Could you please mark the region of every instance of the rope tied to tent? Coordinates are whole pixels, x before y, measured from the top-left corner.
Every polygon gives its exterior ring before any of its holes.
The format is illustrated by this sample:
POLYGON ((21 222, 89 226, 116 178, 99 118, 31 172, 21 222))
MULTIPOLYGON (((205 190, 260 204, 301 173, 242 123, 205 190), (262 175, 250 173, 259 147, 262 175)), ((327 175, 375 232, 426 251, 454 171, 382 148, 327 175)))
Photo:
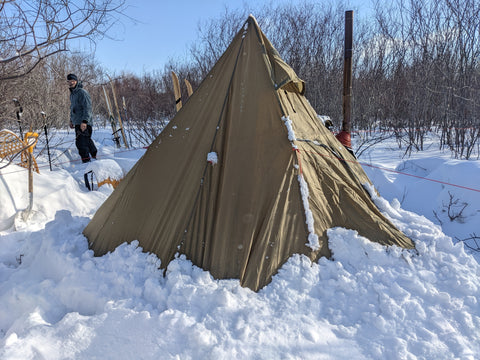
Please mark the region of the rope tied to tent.
POLYGON ((332 154, 323 154, 317 151, 313 151, 303 150, 304 152, 320 156, 325 158, 336 159, 338 160, 347 166, 350 164, 357 164, 361 166, 365 166, 382 170, 398 174, 417 178, 423 180, 439 183, 444 185, 451 186, 477 192, 480 192, 480 189, 475 188, 447 182, 416 175, 403 172, 396 170, 383 167, 377 166, 356 160, 349 160, 342 157, 335 151, 326 145, 316 142, 318 141, 307 139, 295 139, 298 141, 312 143, 323 148, 332 154))
POLYGON ((291 149, 295 152, 297 159, 297 161, 299 169, 299 174, 303 176, 303 170, 302 166, 300 150, 296 147, 294 147, 291 149))

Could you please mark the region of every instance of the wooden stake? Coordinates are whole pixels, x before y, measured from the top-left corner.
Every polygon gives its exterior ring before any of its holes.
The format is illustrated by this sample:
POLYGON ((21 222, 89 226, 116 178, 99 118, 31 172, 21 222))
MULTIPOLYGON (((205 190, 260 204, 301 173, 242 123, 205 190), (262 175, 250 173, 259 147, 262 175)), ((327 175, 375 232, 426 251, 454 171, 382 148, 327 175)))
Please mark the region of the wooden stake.
POLYGON ((181 92, 180 87, 179 80, 175 72, 173 71, 171 71, 172 81, 173 81, 174 93, 175 98, 176 110, 177 112, 181 109, 182 105, 181 96, 181 92))
POLYGON ((193 91, 191 83, 186 79, 184 79, 185 84, 187 88, 187 93, 189 98, 192 95, 193 91))

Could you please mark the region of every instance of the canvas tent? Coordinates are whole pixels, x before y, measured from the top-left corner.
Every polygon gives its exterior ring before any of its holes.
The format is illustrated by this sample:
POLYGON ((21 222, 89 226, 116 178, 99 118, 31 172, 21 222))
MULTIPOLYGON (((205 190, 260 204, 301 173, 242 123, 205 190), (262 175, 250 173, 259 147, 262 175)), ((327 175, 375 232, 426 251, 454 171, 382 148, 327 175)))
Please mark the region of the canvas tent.
POLYGON ((260 29, 254 17, 250 16, 224 53, 198 88, 96 213, 84 232, 95 255, 100 256, 115 249, 120 244, 137 240, 144 251, 156 253, 164 269, 177 253, 184 254, 196 265, 208 271, 216 278, 238 278, 242 286, 257 290, 265 285, 293 253, 305 254, 313 260, 330 255, 326 230, 335 226, 357 230, 359 234, 382 244, 413 248, 413 243, 384 217, 371 200, 363 185, 371 182, 353 157, 324 126, 304 96, 305 84, 282 59, 260 29))

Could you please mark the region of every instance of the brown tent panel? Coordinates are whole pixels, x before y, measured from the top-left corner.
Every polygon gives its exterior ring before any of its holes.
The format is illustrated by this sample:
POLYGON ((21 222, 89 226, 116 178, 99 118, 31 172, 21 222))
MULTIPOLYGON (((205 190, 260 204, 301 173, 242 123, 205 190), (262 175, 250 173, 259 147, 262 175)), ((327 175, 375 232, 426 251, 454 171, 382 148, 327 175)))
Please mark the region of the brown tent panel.
POLYGON ((113 250, 122 243, 137 240, 144 251, 156 253, 164 269, 177 253, 183 253, 196 265, 210 272, 216 278, 238 278, 242 286, 257 290, 264 286, 293 253, 305 254, 313 260, 330 255, 326 230, 337 226, 357 230, 359 234, 382 244, 413 248, 413 242, 392 225, 376 207, 362 185, 371 183, 360 165, 321 122, 304 96, 305 84, 281 58, 260 29, 255 19, 251 15, 227 49, 198 88, 130 172, 99 209, 84 231, 95 254, 99 256, 113 250), (318 248, 313 244, 318 237, 318 248))

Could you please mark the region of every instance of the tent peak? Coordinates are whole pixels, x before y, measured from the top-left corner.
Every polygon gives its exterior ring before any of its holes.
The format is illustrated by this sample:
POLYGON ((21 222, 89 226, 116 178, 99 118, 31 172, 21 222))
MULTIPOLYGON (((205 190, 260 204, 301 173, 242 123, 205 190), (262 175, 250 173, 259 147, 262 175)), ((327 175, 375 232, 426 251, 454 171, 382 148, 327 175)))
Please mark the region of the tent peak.
POLYGON ((259 27, 258 23, 256 19, 253 15, 254 14, 249 14, 248 18, 247 19, 246 23, 251 23, 255 25, 257 26, 255 27, 259 27))

